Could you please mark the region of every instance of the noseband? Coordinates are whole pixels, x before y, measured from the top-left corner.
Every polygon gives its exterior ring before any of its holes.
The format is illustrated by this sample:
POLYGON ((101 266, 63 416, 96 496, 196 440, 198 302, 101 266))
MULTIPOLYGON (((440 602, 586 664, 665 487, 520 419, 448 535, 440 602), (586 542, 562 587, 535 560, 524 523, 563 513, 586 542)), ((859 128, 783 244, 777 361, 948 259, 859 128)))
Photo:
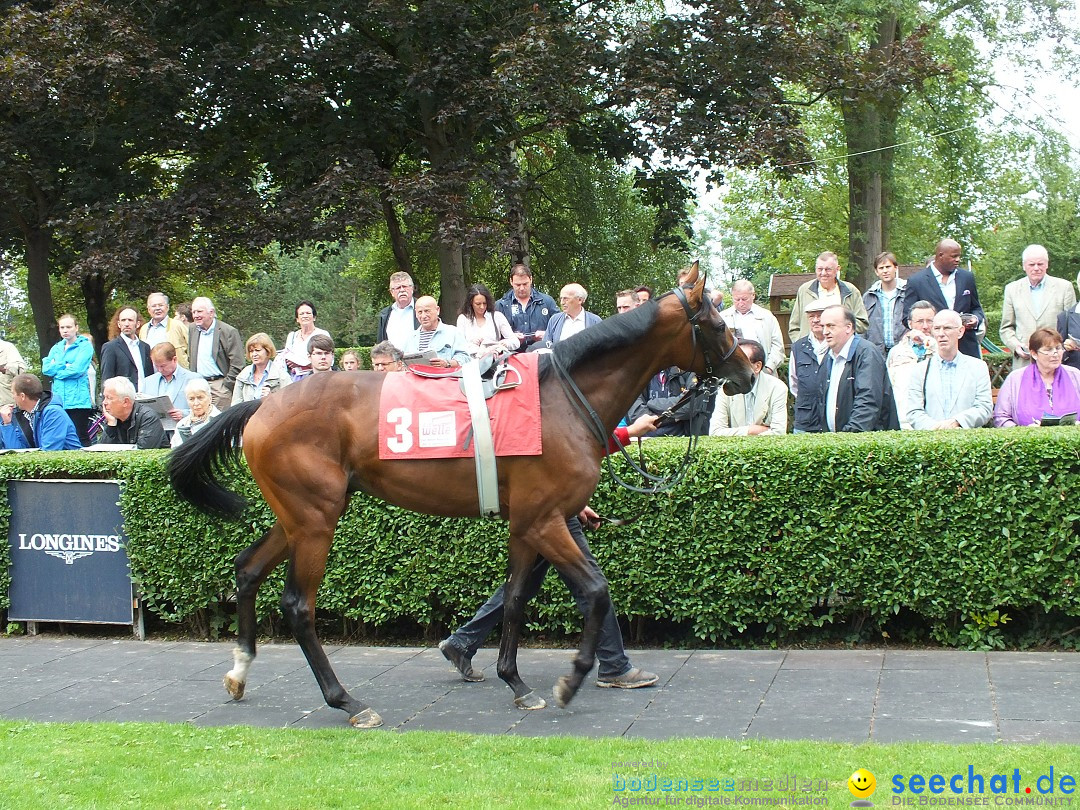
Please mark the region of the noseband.
MULTIPOLYGON (((682 287, 678 286, 670 291, 678 298, 691 325, 692 359, 698 348, 699 335, 702 328, 700 321, 702 313, 712 306, 711 302, 706 303, 708 299, 703 295, 701 308, 696 312, 692 310, 682 287)), ((730 347, 720 359, 719 363, 714 363, 707 342, 702 337, 701 341, 703 358, 705 363, 706 373, 702 379, 716 387, 724 381, 717 376, 715 369, 723 364, 732 356, 738 345, 738 341, 733 339, 730 347)))

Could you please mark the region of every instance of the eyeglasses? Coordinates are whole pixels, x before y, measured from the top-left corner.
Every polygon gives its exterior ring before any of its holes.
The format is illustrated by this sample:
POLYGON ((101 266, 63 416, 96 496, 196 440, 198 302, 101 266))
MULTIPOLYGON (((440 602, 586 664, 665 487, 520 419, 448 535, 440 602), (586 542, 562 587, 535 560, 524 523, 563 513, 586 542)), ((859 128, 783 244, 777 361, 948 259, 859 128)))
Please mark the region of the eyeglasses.
POLYGON ((1055 348, 1045 348, 1037 350, 1037 353, 1044 356, 1049 356, 1062 355, 1064 352, 1064 348, 1060 346, 1055 348))

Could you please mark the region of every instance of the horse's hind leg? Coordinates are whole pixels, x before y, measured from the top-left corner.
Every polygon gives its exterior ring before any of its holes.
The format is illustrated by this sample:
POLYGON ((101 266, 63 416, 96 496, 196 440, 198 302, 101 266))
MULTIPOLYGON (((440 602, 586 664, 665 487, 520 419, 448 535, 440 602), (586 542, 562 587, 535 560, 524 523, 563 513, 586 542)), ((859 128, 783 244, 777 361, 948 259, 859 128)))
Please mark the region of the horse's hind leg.
POLYGON ((224 686, 233 700, 240 700, 244 694, 248 670, 256 654, 256 598, 258 590, 269 574, 286 556, 287 546, 284 533, 276 522, 273 527, 256 542, 238 555, 235 561, 235 577, 237 585, 237 608, 238 630, 237 647, 233 650, 234 666, 224 677, 224 686))
POLYGON ((283 613, 317 680, 327 705, 345 711, 352 726, 359 728, 372 728, 382 725, 382 718, 368 706, 352 697, 340 683, 317 636, 315 629, 315 602, 318 589, 323 577, 332 536, 332 529, 322 541, 309 534, 305 538, 305 542, 296 546, 290 563, 282 603, 283 613))
POLYGON ((508 579, 504 586, 503 628, 497 665, 497 674, 515 693, 514 703, 520 708, 529 710, 542 709, 547 705, 544 699, 534 693, 520 678, 517 665, 517 655, 524 607, 529 597, 539 590, 547 566, 537 568, 535 552, 531 548, 511 542, 508 579))

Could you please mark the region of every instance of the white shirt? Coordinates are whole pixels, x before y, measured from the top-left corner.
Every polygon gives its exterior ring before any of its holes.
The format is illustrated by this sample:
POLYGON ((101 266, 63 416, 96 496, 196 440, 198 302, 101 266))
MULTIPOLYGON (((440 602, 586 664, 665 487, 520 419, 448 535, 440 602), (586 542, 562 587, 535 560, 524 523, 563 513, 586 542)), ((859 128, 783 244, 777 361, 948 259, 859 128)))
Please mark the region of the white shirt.
POLYGON ((564 321, 560 337, 560 340, 565 340, 582 331, 585 329, 585 311, 583 307, 577 315, 572 317, 568 315, 564 321))
POLYGON ((138 373, 138 381, 137 390, 141 391, 143 383, 147 375, 143 365, 143 360, 140 349, 140 341, 137 337, 133 340, 122 334, 121 337, 127 346, 132 359, 136 366, 138 373))
POLYGON ((391 308, 386 327, 387 338, 397 349, 402 349, 416 329, 414 314, 414 301, 402 309, 395 301, 391 308))
POLYGON ((939 285, 943 296, 949 309, 953 309, 956 295, 956 286, 955 281, 956 273, 954 270, 946 280, 933 263, 931 263, 931 268, 939 285))
POLYGON ((827 424, 830 432, 836 432, 835 416, 838 387, 844 375, 846 364, 850 359, 852 346, 855 338, 854 333, 844 345, 838 354, 828 353, 833 360, 833 366, 830 376, 826 404, 826 410, 827 424))

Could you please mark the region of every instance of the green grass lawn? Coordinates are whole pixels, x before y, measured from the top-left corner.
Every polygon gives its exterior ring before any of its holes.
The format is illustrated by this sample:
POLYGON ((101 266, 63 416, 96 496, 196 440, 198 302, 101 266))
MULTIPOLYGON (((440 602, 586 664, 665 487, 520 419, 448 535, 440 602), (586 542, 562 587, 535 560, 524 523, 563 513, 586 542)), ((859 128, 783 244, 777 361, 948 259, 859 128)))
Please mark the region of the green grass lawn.
POLYGON ((702 806, 725 799, 797 796, 828 799, 827 807, 846 808, 853 799, 845 783, 855 769, 864 767, 875 775, 878 787, 871 799, 877 808, 894 806, 893 776, 964 775, 960 784, 966 792, 969 766, 985 777, 988 806, 1004 806, 998 799, 1039 796, 1036 779, 1054 769, 1054 797, 1062 797, 1061 778, 1068 774, 1080 780, 1080 746, 902 744, 893 745, 699 739, 647 740, 484 736, 455 733, 330 730, 312 731, 154 724, 48 724, 4 721, 0 723, 0 808, 248 808, 591 807, 632 806, 630 799, 652 799, 654 806, 702 806), (743 789, 709 791, 704 781, 700 790, 632 791, 630 779, 648 779, 654 774, 660 779, 734 781, 771 779, 828 780, 828 790, 790 793, 743 789), (995 774, 1008 775, 1009 795, 990 795, 990 777, 995 774), (1021 773, 1021 796, 1011 792, 1014 770, 1021 773), (615 791, 617 773, 628 789, 615 791), (644 761, 654 764, 635 767, 624 764, 644 761))

